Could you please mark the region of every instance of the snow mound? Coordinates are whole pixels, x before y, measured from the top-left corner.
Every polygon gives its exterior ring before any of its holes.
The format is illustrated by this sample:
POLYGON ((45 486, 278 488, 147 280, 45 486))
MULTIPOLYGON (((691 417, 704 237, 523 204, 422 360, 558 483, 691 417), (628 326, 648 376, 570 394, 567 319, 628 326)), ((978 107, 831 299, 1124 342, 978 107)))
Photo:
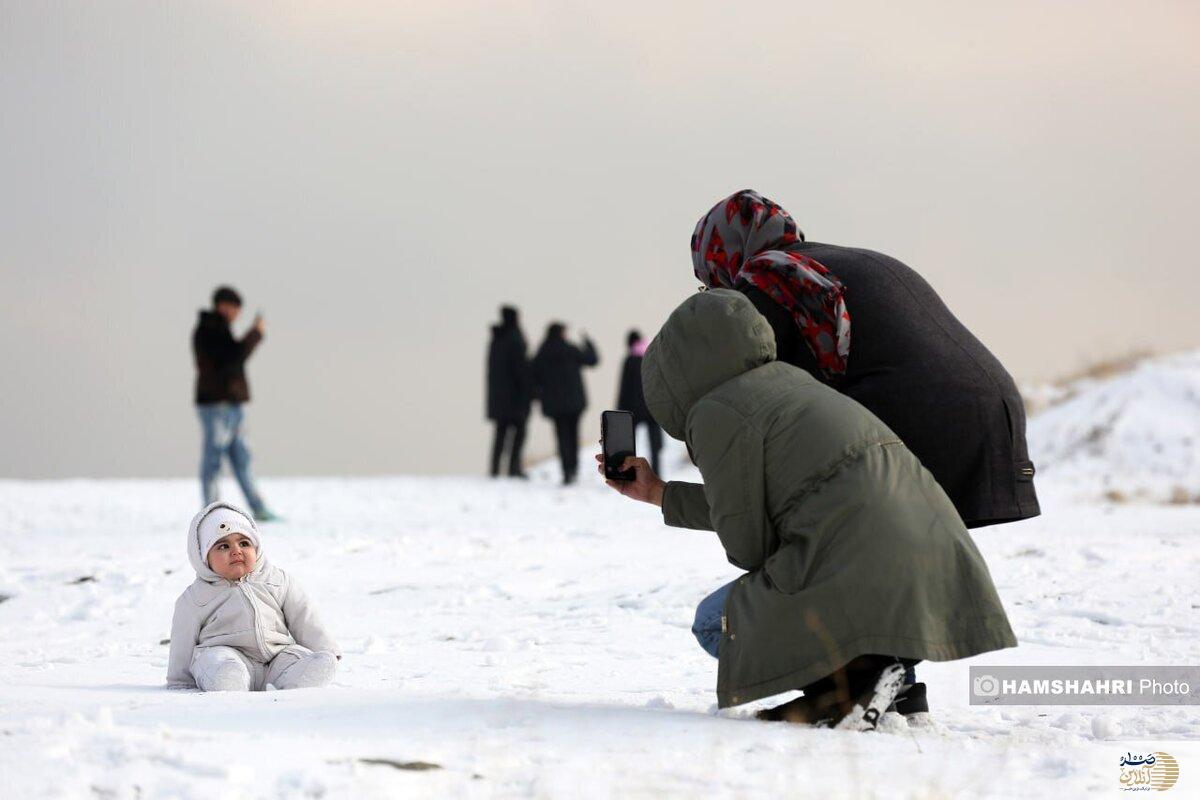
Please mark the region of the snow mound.
POLYGON ((1084 378, 1067 385, 1057 402, 1030 419, 1027 432, 1030 449, 1041 479, 1081 499, 1184 503, 1200 503, 1200 350, 1169 356, 1146 359, 1128 372, 1100 379, 1084 378))

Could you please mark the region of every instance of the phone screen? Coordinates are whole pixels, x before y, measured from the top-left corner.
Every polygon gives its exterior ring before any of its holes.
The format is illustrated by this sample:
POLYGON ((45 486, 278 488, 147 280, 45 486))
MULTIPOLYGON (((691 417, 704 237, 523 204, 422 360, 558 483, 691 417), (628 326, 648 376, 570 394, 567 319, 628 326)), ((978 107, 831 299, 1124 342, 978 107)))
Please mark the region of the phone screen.
POLYGON ((634 470, 620 471, 619 467, 627 457, 636 455, 635 450, 634 423, 632 413, 620 411, 605 411, 602 416, 602 433, 605 462, 605 474, 607 478, 617 480, 634 480, 636 476, 634 470))

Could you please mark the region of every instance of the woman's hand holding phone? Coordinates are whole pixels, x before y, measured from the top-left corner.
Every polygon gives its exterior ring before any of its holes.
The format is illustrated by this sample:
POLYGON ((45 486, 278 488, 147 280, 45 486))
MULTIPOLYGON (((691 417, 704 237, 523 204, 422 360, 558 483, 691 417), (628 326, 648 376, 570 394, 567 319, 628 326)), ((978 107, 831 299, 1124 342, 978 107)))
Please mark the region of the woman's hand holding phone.
MULTIPOLYGON (((666 484, 653 470, 646 458, 632 456, 625 459, 620 468, 624 470, 634 470, 636 477, 632 481, 605 480, 607 485, 627 497, 661 507, 666 484)), ((604 476, 604 455, 602 453, 595 456, 598 463, 598 472, 604 476)))

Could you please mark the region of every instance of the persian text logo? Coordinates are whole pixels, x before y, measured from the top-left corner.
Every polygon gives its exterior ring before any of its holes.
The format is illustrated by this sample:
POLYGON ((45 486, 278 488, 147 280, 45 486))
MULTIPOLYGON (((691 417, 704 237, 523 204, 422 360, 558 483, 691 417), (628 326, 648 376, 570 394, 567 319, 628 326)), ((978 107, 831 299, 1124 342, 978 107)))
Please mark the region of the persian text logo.
POLYGON ((1119 779, 1122 790, 1129 791, 1166 791, 1174 786, 1179 776, 1179 766, 1177 760, 1169 754, 1159 751, 1145 755, 1127 753, 1120 758, 1120 774, 1119 779))
POLYGON ((973 684, 973 692, 976 697, 997 697, 1000 693, 1000 685, 998 680, 994 676, 987 674, 974 677, 973 684))

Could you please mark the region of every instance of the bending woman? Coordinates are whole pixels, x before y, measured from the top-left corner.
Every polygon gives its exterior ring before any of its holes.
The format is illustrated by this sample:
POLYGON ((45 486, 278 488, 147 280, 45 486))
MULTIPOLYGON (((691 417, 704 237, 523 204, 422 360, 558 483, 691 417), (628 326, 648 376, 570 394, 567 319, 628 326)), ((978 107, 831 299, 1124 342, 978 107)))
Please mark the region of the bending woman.
POLYGON ((1034 466, 1026 451, 1024 407, 1014 381, 994 355, 953 315, 930 285, 908 266, 888 256, 867 250, 808 242, 787 211, 752 190, 744 190, 724 199, 698 222, 691 244, 694 273, 706 287, 734 289, 744 293, 769 322, 776 339, 778 360, 800 367, 821 382, 858 401, 892 429, 940 483, 969 529, 1032 517, 1041 513, 1033 485, 1034 466))
POLYGON ((945 662, 1017 644, 985 564, 947 495, 896 435, 867 410, 797 368, 776 360, 772 328, 742 293, 716 289, 690 297, 672 314, 648 349, 643 364, 644 393, 650 412, 669 435, 686 442, 705 483, 661 482, 643 458, 625 462, 638 476, 632 483, 608 482, 624 495, 661 505, 666 525, 716 532, 731 563, 747 571, 724 591, 717 628, 697 634, 703 644, 709 637, 719 659, 717 693, 720 707, 734 706, 799 688, 805 696, 760 715, 764 718, 869 730, 901 691, 905 669, 921 659, 945 662))

